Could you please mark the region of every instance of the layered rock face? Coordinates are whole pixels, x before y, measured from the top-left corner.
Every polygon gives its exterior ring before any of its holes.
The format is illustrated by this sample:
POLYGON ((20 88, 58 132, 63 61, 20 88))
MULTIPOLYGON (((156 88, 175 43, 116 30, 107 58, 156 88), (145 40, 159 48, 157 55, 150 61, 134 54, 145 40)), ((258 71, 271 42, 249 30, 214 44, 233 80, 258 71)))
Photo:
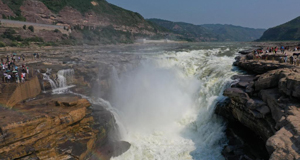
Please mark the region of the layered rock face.
POLYGON ((49 98, 41 97, 36 100, 34 100, 18 104, 14 108, 18 112, 1 107, 0 118, 1 118, 0 125, 1 129, 0 138, 0 159, 85 159, 91 155, 93 150, 95 149, 96 141, 101 142, 102 144, 106 142, 108 138, 108 131, 112 126, 114 122, 113 116, 107 112, 107 120, 100 127, 96 127, 94 117, 90 115, 90 112, 88 108, 91 104, 86 99, 82 99, 78 97, 69 95, 63 96, 56 96, 49 98))
POLYGON ((41 2, 39 1, 27 0, 25 1, 24 1, 22 6, 20 7, 21 13, 26 19, 29 23, 30 22, 45 24, 53 24, 51 17, 54 17, 51 15, 53 15, 51 11, 41 2))
MULTIPOLYGON (((84 26, 89 26, 93 28, 96 27, 105 27, 111 25, 117 30, 135 33, 140 33, 150 35, 155 35, 154 28, 151 26, 142 18, 135 21, 136 25, 128 24, 124 24, 117 22, 120 20, 115 20, 120 17, 114 17, 108 14, 98 14, 93 11, 87 11, 86 13, 82 13, 79 11, 69 6, 66 6, 56 14, 51 11, 47 7, 43 2, 34 0, 25 0, 20 8, 22 16, 26 18, 26 21, 31 22, 45 24, 55 24, 67 26, 77 26, 75 25, 84 26), (147 31, 147 29, 151 30, 153 31, 147 31)), ((99 4, 95 2, 93 5, 98 6, 99 4)))
POLYGON ((4 3, 0 0, 0 17, 1 19, 3 15, 8 16, 16 17, 14 16, 16 16, 14 12, 5 4, 2 4, 4 3))
MULTIPOLYGON (((217 109, 217 113, 228 119, 231 119, 239 122, 261 137, 262 141, 264 141, 271 160, 291 160, 300 158, 300 154, 299 131, 300 125, 299 121, 300 117, 300 93, 300 68, 292 65, 277 63, 273 63, 269 61, 261 62, 248 59, 246 56, 237 58, 236 65, 252 73, 256 73, 253 75, 248 75, 234 76, 233 78, 239 81, 224 91, 224 95, 230 98, 230 102, 223 106, 219 106, 217 109)), ((258 157, 250 157, 254 159, 258 157)))
POLYGON ((0 103, 8 107, 12 107, 18 103, 26 99, 33 98, 40 94, 41 92, 41 88, 39 80, 37 77, 35 77, 25 82, 20 84, 14 83, 9 83, 1 85, 0 103))

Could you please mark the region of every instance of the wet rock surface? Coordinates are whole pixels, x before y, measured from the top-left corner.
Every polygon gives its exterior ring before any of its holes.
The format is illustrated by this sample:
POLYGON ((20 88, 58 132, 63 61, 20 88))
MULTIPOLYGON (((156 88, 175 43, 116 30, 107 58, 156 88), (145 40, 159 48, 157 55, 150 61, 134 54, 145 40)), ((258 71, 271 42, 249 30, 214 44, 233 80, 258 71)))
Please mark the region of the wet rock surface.
MULTIPOLYGON (((101 97, 105 99, 109 98, 111 83, 111 73, 113 68, 116 75, 127 70, 127 66, 135 67, 141 58, 140 56, 133 55, 111 54, 108 50, 114 50, 109 47, 99 47, 73 48, 64 49, 59 48, 55 49, 35 50, 17 52, 25 54, 25 60, 19 63, 26 63, 32 74, 26 82, 21 84, 11 83, 2 83, 0 86, 0 102, 6 105, 1 105, 0 110, 0 159, 98 159, 109 159, 113 156, 117 156, 128 150, 130 146, 129 142, 118 141, 118 134, 115 120, 113 115, 104 106, 92 104, 87 100, 76 94, 97 98, 101 97), (50 83, 43 78, 43 74, 47 74, 53 81, 58 82, 58 72, 61 70, 73 70, 72 82, 66 84, 75 86, 69 89, 73 94, 52 94, 52 87, 50 83), (40 58, 34 58, 31 54, 37 52, 40 54, 40 58)), ((118 52, 124 50, 121 46, 113 49, 118 52)))
POLYGON ((298 130, 300 125, 299 121, 300 117, 299 111, 300 103, 299 94, 300 80, 299 78, 300 74, 299 67, 292 65, 270 61, 258 60, 254 60, 248 55, 236 59, 235 65, 245 70, 254 75, 239 75, 232 77, 239 82, 224 91, 224 95, 229 98, 217 107, 216 113, 228 120, 228 129, 229 145, 224 148, 223 153, 227 159, 235 159, 236 157, 244 159, 266 159, 277 160, 282 159, 289 160, 300 159, 300 154, 299 147, 300 147, 298 130), (255 135, 253 142, 263 142, 255 145, 245 141, 249 138, 241 137, 248 132, 255 135), (236 135, 237 131, 234 125, 241 125, 241 131, 247 131, 239 136, 236 135), (234 151, 239 152, 241 148, 244 154, 235 154, 234 151), (261 151, 255 150, 255 147, 263 147, 261 151), (246 152, 253 149, 256 154, 246 152), (240 141, 245 142, 239 148, 240 141), (246 150, 246 146, 251 147, 246 150))

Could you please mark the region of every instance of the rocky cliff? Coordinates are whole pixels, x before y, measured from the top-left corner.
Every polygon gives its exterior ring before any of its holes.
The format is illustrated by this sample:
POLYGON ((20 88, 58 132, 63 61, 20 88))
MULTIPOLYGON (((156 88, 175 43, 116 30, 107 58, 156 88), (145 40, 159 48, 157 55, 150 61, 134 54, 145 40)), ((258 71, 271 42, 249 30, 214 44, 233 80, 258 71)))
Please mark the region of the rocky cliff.
MULTIPOLYGON (((35 100, 28 101, 24 103, 20 103, 15 106, 15 110, 11 110, 0 106, 1 113, 0 111, 1 118, 0 125, 1 129, 0 136, 0 159, 86 159, 93 156, 92 152, 97 150, 102 147, 108 142, 108 134, 115 123, 112 115, 108 112, 104 110, 102 112, 102 120, 98 123, 92 115, 89 108, 91 105, 86 99, 82 99, 76 96, 68 95, 64 95, 64 96, 39 97, 35 100), (100 144, 103 144, 97 149, 96 146, 100 144)), ((107 153, 102 152, 101 154, 104 158, 107 153)))
POLYGON ((24 83, 19 84, 15 83, 11 83, 3 84, 1 86, 0 103, 8 107, 12 107, 16 104, 24 100, 36 97, 38 95, 41 93, 41 88, 40 83, 37 77, 35 77, 29 80, 24 83))
MULTIPOLYGON (((234 64, 252 74, 253 75, 245 75, 235 76, 232 78, 237 80, 237 83, 232 85, 232 87, 225 90, 224 95, 228 97, 230 101, 217 107, 216 113, 223 116, 230 121, 240 123, 250 129, 255 134, 259 136, 256 140, 264 142, 267 151, 271 160, 277 160, 281 159, 292 160, 300 158, 299 132, 300 104, 300 96, 299 92, 300 86, 300 69, 299 67, 283 63, 268 61, 261 61, 253 60, 251 55, 238 57, 236 62, 234 64)), ((250 154, 247 156, 252 159, 261 158, 250 154)), ((264 152, 262 149, 260 152, 264 152)))
POLYGON ((265 31, 262 36, 258 41, 283 41, 300 40, 300 31, 299 27, 300 23, 300 17, 298 17, 286 23, 276 26, 265 31))
MULTIPOLYGON (((91 160, 108 159, 113 156, 119 155, 129 148, 130 144, 126 142, 119 142, 117 138, 118 134, 116 123, 113 115, 105 109, 106 106, 92 104, 86 99, 70 94, 64 94, 54 95, 50 93, 41 93, 42 75, 38 74, 39 75, 31 78, 24 83, 19 84, 13 83, 1 83, 0 104, 0 159, 80 159, 87 159, 91 160)), ((76 69, 79 74, 75 74, 74 84, 79 84, 74 90, 83 88, 91 92, 89 85, 84 79, 86 75, 76 69)), ((46 67, 40 63, 27 63, 30 68, 41 69, 46 67)), ((56 62, 54 66, 55 73, 59 70, 66 68, 63 64, 58 64, 56 59, 53 61, 56 62)), ((59 55, 66 57, 60 53, 65 51, 60 51, 59 55)), ((96 77, 94 71, 91 74, 96 77)), ((90 74, 91 70, 85 71, 90 74)), ((46 55, 51 56, 51 54, 46 55)))
POLYGON ((14 12, 5 4, 1 1, 0 2, 0 18, 3 18, 3 15, 8 17, 12 16, 10 17, 15 17, 16 16, 14 12))
MULTIPOLYGON (((131 43, 134 39, 146 37, 164 37, 168 32, 146 21, 140 14, 126 10, 111 4, 103 0, 80 0, 58 1, 36 0, 22 0, 16 1, 4 0, 0 0, 1 7, 0 8, 0 13, 4 18, 9 19, 23 20, 40 24, 57 25, 63 26, 72 34, 68 38, 70 43, 75 40, 79 43, 131 43)), ((57 41, 64 40, 63 38, 57 41)), ((21 37, 23 37, 22 33, 21 37)))

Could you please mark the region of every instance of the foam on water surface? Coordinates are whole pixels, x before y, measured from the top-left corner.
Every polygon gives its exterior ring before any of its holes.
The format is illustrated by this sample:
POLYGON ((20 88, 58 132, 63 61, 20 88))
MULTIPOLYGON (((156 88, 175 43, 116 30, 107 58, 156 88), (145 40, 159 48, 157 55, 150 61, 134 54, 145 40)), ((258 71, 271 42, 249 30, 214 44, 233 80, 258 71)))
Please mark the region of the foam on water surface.
POLYGON ((208 160, 219 160, 224 159, 221 153, 223 147, 226 143, 225 131, 225 125, 223 121, 214 115, 214 111, 217 101, 223 99, 222 92, 230 83, 230 77, 236 73, 232 69, 232 64, 234 60, 234 51, 228 48, 219 48, 198 50, 182 51, 170 51, 155 55, 148 56, 140 63, 139 67, 121 74, 113 74, 113 95, 112 106, 120 117, 124 129, 122 132, 122 139, 131 143, 131 148, 121 156, 112 158, 118 160, 151 160, 155 159, 164 160, 185 160, 189 159, 208 160), (226 52, 233 52, 230 56, 217 56, 226 52))

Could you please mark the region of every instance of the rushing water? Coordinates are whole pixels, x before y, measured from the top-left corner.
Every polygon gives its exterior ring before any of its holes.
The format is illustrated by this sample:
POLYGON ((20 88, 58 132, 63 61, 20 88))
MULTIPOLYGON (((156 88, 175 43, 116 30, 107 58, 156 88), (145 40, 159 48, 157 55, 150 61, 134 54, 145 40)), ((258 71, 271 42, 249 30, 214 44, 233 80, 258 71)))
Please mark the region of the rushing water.
POLYGON ((57 79, 54 80, 50 78, 51 70, 47 69, 47 72, 45 73, 43 73, 43 80, 48 81, 50 84, 52 89, 52 93, 54 94, 58 94, 65 93, 69 91, 68 89, 74 86, 75 85, 68 85, 71 84, 73 82, 74 76, 74 70, 72 69, 67 69, 59 70, 57 73, 57 79))
POLYGON ((122 131, 122 139, 131 143, 131 148, 121 156, 112 158, 118 160, 185 160, 189 159, 206 160, 215 160, 224 159, 221 153, 223 147, 227 141, 224 131, 226 126, 223 121, 214 114, 214 111, 217 101, 224 99, 222 95, 223 89, 230 84, 230 77, 235 74, 232 64, 236 54, 241 48, 237 46, 225 44, 221 45, 190 46, 179 49, 173 49, 161 50, 158 48, 141 51, 136 49, 133 54, 142 54, 144 60, 141 61, 139 66, 118 75, 114 68, 112 73, 113 87, 112 106, 117 110, 120 122, 124 128, 122 131))

